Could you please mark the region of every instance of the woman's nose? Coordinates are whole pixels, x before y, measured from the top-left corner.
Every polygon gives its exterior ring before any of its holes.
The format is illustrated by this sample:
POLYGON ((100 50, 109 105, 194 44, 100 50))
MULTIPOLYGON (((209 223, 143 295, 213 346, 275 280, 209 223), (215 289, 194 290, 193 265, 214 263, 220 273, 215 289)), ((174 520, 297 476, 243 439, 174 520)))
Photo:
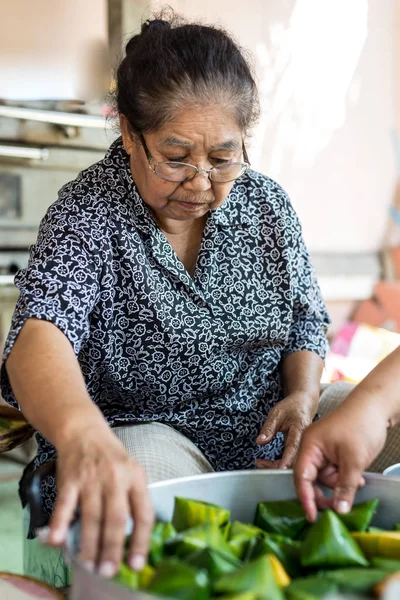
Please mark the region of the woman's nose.
POLYGON ((212 184, 207 173, 201 172, 196 174, 196 175, 191 181, 187 181, 182 184, 185 189, 196 191, 204 191, 210 189, 212 184))

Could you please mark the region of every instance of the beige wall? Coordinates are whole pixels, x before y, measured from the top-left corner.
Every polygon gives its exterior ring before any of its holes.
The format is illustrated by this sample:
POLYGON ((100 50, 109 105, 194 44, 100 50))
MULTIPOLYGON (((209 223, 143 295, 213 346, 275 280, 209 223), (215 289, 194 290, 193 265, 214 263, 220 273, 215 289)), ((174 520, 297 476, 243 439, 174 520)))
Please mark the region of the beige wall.
POLYGON ((104 79, 108 77, 107 66, 107 0, 0 0, 0 97, 11 100, 62 99, 91 99, 104 85, 104 79))
MULTIPOLYGON (((242 44, 254 53, 262 98, 263 116, 250 145, 252 161, 255 167, 279 181, 288 192, 303 222, 306 239, 312 251, 355 251, 374 250, 380 247, 385 232, 387 211, 393 195, 397 177, 391 130, 396 124, 394 95, 399 85, 396 70, 394 35, 395 31, 395 0, 246 0, 169 0, 169 4, 185 15, 223 24, 234 33, 242 44)), ((137 0, 137 6, 143 6, 143 2, 137 0)))

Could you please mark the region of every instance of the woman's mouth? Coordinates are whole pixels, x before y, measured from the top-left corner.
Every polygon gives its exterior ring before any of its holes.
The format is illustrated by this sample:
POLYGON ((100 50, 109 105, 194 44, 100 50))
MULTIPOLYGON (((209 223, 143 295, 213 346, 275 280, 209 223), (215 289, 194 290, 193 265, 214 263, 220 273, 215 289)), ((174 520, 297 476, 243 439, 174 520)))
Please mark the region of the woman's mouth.
POLYGON ((186 209, 194 212, 202 208, 207 204, 205 203, 186 202, 178 200, 175 200, 179 205, 186 209))

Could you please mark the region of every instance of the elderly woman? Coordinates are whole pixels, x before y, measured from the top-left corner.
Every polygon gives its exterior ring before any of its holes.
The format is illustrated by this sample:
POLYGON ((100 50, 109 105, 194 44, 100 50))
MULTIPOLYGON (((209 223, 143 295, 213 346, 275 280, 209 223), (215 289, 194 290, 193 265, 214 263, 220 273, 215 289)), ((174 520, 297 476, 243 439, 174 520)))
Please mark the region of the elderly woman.
POLYGON ((151 481, 210 471, 291 466, 303 431, 316 416, 328 318, 301 234, 300 224, 286 194, 274 180, 251 170, 244 139, 258 112, 256 85, 247 62, 233 40, 219 28, 154 20, 144 23, 141 33, 130 40, 118 71, 116 99, 122 134, 111 146, 104 159, 63 187, 44 219, 27 268, 15 278, 21 293, 3 358, 2 391, 8 401, 18 405, 38 432, 38 453, 32 469, 57 456, 57 504, 52 476, 43 484, 44 507, 51 517, 48 541, 53 545, 61 544, 79 503, 83 530, 81 555, 89 569, 96 568, 105 576, 113 576, 122 556, 125 519, 132 514, 136 524, 130 550, 130 563, 135 570, 144 566, 153 519, 146 479, 151 481))

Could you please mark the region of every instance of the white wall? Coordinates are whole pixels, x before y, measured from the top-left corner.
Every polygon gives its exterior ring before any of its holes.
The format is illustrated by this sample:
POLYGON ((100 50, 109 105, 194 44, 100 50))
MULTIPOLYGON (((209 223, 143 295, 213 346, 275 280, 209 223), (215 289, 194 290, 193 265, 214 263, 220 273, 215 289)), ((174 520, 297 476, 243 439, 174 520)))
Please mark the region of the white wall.
MULTIPOLYGON (((395 44, 396 0, 248 0, 168 0, 171 6, 188 17, 201 17, 207 22, 218 22, 232 31, 242 45, 254 52, 262 99, 263 117, 250 145, 252 162, 256 168, 276 179, 285 187, 301 217, 308 246, 313 251, 374 251, 381 246, 386 226, 388 208, 391 202, 397 178, 395 155, 390 131, 396 126, 395 98, 397 55, 395 44)), ((137 6, 143 6, 142 0, 137 0, 137 6)))

